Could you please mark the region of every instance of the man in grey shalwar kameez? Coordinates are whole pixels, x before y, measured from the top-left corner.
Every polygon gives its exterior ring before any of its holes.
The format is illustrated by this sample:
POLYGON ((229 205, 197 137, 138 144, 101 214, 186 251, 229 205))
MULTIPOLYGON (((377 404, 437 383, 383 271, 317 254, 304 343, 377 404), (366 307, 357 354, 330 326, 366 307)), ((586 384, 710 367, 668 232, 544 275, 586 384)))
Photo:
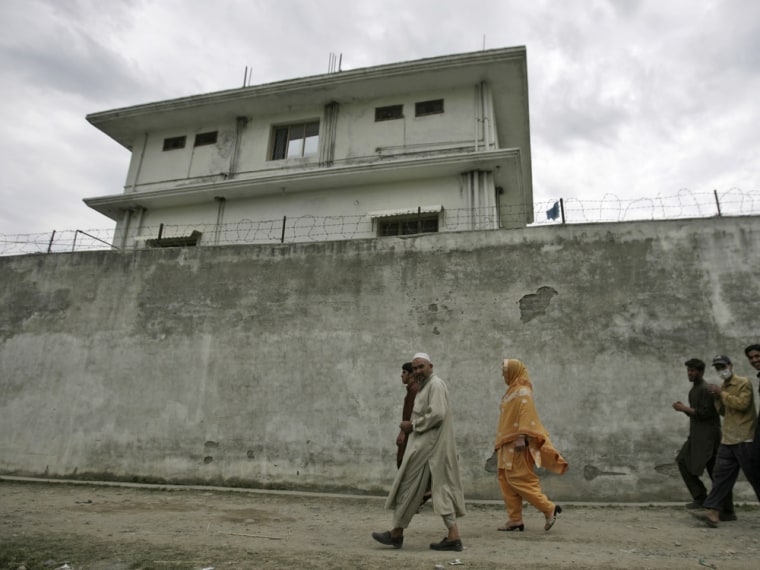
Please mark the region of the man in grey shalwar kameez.
POLYGON ((403 545, 403 531, 408 525, 421 504, 424 495, 430 482, 434 512, 442 517, 449 533, 441 542, 429 544, 431 549, 461 551, 463 548, 455 518, 466 515, 463 491, 460 479, 454 434, 447 387, 443 380, 433 373, 433 366, 428 355, 424 353, 416 353, 412 361, 414 372, 420 387, 415 400, 411 421, 402 421, 399 428, 408 434, 407 448, 385 506, 393 511, 393 530, 384 532, 373 532, 372 537, 380 543, 399 548, 403 545))

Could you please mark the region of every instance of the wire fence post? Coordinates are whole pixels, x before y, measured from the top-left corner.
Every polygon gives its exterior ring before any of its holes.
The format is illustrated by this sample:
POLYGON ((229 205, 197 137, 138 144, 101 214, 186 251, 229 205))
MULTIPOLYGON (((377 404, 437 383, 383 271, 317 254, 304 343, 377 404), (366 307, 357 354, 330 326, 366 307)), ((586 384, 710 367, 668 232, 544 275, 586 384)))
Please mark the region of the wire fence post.
POLYGON ((282 226, 281 235, 281 243, 284 243, 285 232, 286 226, 286 222, 287 216, 283 216, 282 226))
POLYGON ((76 230, 72 247, 72 251, 73 253, 76 245, 77 234, 82 234, 99 242, 109 246, 110 247, 119 251, 122 249, 91 234, 81 230, 76 230))
POLYGON ((48 247, 47 252, 48 254, 51 253, 52 246, 56 232, 54 229, 53 231, 50 238, 48 247))
POLYGON ((717 209, 717 216, 722 216, 722 214, 719 200, 717 192, 717 190, 713 191, 717 209))
POLYGON ((560 201, 560 207, 562 223, 564 226, 565 222, 565 214, 563 198, 560 198, 559 203, 560 201))

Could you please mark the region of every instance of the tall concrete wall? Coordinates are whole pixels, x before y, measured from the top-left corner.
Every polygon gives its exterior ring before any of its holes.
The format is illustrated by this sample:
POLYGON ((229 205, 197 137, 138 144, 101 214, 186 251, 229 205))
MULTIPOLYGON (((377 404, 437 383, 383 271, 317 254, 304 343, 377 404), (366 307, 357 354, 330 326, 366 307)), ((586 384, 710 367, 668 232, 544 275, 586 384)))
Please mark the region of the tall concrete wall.
MULTIPOLYGON (((545 476, 544 487, 553 498, 571 500, 687 500, 673 460, 688 431, 688 419, 670 409, 673 401, 686 398, 689 387, 683 361, 725 352, 735 359, 738 374, 751 375, 741 349, 760 340, 757 311, 760 290, 760 217, 746 217, 654 222, 563 226, 281 246, 243 246, 0 257, 0 473, 14 474, 223 484, 385 493, 395 473, 395 439, 403 396, 399 365, 418 349, 431 353, 437 373, 449 383, 466 497, 499 498, 495 475, 483 469, 492 449, 503 386, 499 365, 505 356, 522 358, 530 369, 541 417, 572 467, 564 477, 545 476)), ((739 483, 738 498, 751 498, 746 482, 739 483)))

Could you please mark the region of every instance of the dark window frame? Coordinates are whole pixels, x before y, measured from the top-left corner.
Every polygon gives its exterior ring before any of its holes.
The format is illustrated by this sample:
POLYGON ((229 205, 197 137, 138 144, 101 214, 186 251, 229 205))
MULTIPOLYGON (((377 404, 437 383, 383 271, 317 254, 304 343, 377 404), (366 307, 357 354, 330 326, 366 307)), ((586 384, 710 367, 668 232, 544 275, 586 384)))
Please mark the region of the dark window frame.
POLYGON ((428 213, 380 218, 377 219, 377 237, 383 237, 413 235, 417 235, 425 233, 438 233, 440 224, 440 212, 428 213))
POLYGON ((444 99, 437 99, 433 100, 429 100, 415 103, 415 117, 427 116, 444 113, 444 99))
POLYGON ((404 118, 403 111, 403 104, 396 105, 392 105, 375 108, 375 122, 400 119, 404 118))
POLYGON ((184 136, 171 137, 165 138, 163 142, 163 151, 168 151, 181 149, 185 148, 186 144, 186 138, 188 137, 184 136))
POLYGON ((302 158, 318 154, 318 150, 313 153, 305 153, 307 139, 311 137, 317 137, 317 148, 319 143, 319 134, 320 120, 303 121, 303 122, 275 125, 271 128, 270 149, 268 156, 268 160, 284 160, 290 158, 302 158), (297 156, 288 156, 288 151, 291 141, 302 140, 300 152, 297 156), (300 128, 302 132, 295 132, 300 128))
POLYGON ((193 230, 190 235, 163 238, 162 237, 146 240, 146 247, 160 248, 167 247, 186 247, 197 246, 200 242, 203 233, 197 230, 193 230))
POLYGON ((210 132, 199 133, 195 135, 194 147, 216 144, 218 137, 218 131, 208 131, 210 132))

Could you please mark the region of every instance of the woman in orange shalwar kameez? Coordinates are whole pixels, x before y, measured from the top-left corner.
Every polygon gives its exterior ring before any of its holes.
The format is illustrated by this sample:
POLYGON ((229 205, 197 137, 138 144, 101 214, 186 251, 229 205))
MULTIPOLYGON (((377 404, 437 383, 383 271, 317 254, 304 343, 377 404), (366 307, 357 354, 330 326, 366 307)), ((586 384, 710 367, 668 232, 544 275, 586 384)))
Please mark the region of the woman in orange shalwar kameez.
POLYGON ((531 384, 526 368, 522 362, 516 359, 504 359, 503 364, 503 375, 508 388, 501 401, 499 422, 495 445, 497 454, 498 478, 509 518, 508 522, 497 530, 506 531, 523 531, 522 505, 524 499, 545 515, 546 522, 543 530, 550 531, 562 509, 547 498, 541 491, 539 479, 534 470, 536 465, 558 474, 564 474, 569 465, 550 442, 548 433, 542 425, 534 404, 531 384))

